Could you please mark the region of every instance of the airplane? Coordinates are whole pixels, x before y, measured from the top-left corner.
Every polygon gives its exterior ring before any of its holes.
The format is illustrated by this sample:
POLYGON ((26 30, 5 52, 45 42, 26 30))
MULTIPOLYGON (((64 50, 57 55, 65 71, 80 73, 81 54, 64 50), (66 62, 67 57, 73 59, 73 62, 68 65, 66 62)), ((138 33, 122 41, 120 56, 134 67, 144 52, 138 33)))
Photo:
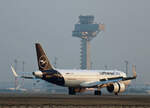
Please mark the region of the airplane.
POLYGON ((34 75, 32 76, 18 76, 18 75, 13 67, 11 66, 12 71, 15 77, 19 77, 27 79, 32 79, 36 78, 44 80, 50 83, 52 83, 61 86, 68 87, 68 94, 71 95, 76 95, 76 93, 84 92, 85 91, 89 89, 93 89, 94 87, 94 95, 101 95, 101 89, 105 87, 107 88, 108 92, 113 93, 117 96, 119 92, 120 93, 124 92, 126 88, 131 82, 131 80, 136 79, 137 76, 136 73, 135 65, 132 66, 133 76, 131 77, 127 77, 126 73, 123 72, 118 70, 79 70, 73 69, 75 70, 67 69, 57 69, 52 66, 40 44, 41 43, 35 43, 35 45, 37 57, 38 66, 39 70, 32 73, 34 75))

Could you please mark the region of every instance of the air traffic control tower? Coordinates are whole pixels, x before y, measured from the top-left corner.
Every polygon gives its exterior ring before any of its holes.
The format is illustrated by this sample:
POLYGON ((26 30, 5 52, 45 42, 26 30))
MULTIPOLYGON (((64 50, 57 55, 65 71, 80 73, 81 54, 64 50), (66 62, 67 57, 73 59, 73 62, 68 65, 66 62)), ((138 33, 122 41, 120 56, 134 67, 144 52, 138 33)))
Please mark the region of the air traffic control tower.
POLYGON ((77 37, 81 39, 81 61, 80 68, 83 69, 90 69, 91 65, 90 56, 90 41, 95 37, 99 34, 98 33, 104 30, 104 24, 98 24, 94 23, 94 16, 90 15, 84 16, 80 15, 79 17, 79 21, 76 25, 75 23, 75 27, 72 33, 73 38, 74 37, 77 37))

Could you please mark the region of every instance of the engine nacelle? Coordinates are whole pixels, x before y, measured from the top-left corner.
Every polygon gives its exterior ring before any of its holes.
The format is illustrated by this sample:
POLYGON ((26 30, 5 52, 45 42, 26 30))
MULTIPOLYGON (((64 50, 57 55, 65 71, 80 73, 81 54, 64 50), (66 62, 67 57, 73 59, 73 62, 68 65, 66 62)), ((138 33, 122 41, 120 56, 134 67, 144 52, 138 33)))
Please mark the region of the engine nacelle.
POLYGON ((35 71, 37 72, 33 72, 33 75, 38 78, 42 78, 43 77, 43 73, 40 71, 35 71))
POLYGON ((107 85, 107 89, 110 93, 114 92, 115 93, 120 93, 125 91, 125 84, 120 82, 116 82, 118 83, 114 83, 108 86, 107 85))

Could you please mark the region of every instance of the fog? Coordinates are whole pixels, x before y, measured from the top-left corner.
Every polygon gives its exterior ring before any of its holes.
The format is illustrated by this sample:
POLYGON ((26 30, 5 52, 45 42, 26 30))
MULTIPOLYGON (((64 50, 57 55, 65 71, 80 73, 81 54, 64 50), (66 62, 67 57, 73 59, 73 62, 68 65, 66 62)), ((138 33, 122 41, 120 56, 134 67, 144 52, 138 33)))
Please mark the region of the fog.
MULTIPOLYGON (((38 69, 34 45, 36 42, 40 42, 45 50, 52 64, 54 62, 54 58, 57 57, 58 59, 57 64, 58 68, 80 68, 80 39, 71 36, 74 29, 74 24, 78 23, 78 15, 94 15, 96 23, 103 22, 105 25, 105 31, 99 35, 91 41, 91 59, 93 63, 93 69, 101 69, 106 65, 114 69, 119 69, 125 72, 125 65, 124 61, 128 59, 130 66, 131 71, 131 64, 136 64, 138 77, 136 81, 139 83, 146 83, 150 82, 149 76, 150 76, 149 70, 150 52, 150 31, 150 20, 149 22, 150 16, 149 12, 150 10, 150 0, 0 0, 0 70, 0 81, 13 81, 14 79, 10 69, 11 64, 15 65, 13 60, 18 59, 17 70, 18 74, 22 74, 22 62, 25 61, 25 72, 32 72, 38 69)), ((128 74, 132 76, 132 73, 128 74)))

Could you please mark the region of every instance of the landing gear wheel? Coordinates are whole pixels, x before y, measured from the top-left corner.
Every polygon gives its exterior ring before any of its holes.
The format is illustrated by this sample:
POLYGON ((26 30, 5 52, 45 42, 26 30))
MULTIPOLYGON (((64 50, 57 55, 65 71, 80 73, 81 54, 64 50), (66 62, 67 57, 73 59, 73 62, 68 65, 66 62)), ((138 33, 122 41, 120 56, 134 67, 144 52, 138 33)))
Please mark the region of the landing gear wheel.
POLYGON ((70 87, 68 88, 69 92, 69 95, 76 95, 75 88, 70 87))
POLYGON ((116 96, 118 96, 118 93, 115 93, 116 96))
POLYGON ((94 93, 94 95, 101 95, 102 94, 101 91, 97 90, 95 90, 94 93))

